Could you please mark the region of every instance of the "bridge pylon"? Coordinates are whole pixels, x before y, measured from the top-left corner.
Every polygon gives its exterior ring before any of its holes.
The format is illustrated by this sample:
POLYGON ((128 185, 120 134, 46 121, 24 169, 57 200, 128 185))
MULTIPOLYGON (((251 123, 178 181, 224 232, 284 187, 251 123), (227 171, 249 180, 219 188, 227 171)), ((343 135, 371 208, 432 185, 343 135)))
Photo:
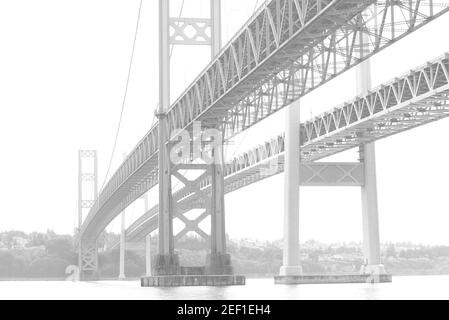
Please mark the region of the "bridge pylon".
MULTIPOLYGON (((167 113, 170 106, 170 45, 207 45, 211 47, 211 57, 217 55, 221 48, 221 0, 210 0, 210 19, 196 18, 170 17, 170 0, 159 0, 160 32, 160 89, 159 108, 156 114, 159 121, 158 131, 159 147, 158 157, 159 173, 159 217, 158 252, 153 262, 152 277, 142 278, 142 286, 189 285, 189 276, 201 276, 209 285, 218 281, 223 285, 224 278, 217 279, 210 276, 232 276, 233 270, 230 257, 226 250, 224 192, 223 128, 204 124, 196 124, 186 132, 175 132, 180 138, 187 137, 187 152, 184 147, 170 142, 174 128, 168 128, 167 113), (175 242, 190 232, 195 232, 210 243, 210 251, 206 258, 206 266, 191 268, 181 267, 178 256, 175 251, 175 242), (189 189, 189 196, 196 199, 194 208, 182 208, 173 199, 174 188, 172 178, 176 179, 189 189), (178 218, 185 224, 185 228, 175 236, 173 229, 173 218, 178 218), (198 226, 207 216, 211 217, 210 236, 198 226), (195 209, 202 210, 202 214, 195 220, 190 220, 183 214, 195 209), (206 175, 212 183, 210 192, 201 189, 200 183, 206 175), (193 172, 200 172, 200 176, 192 180, 188 175, 193 172), (172 276, 167 284, 160 281, 167 276, 172 276), (195 35, 186 34, 187 29, 195 30, 195 35), (183 153, 183 158, 179 158, 179 153, 183 153)), ((236 279, 232 278, 227 284, 231 284, 236 279)))
POLYGON ((298 101, 287 107, 286 114, 285 154, 284 203, 284 239, 283 262, 280 272, 280 276, 297 276, 302 275, 302 268, 300 264, 299 245, 299 215, 300 193, 300 167, 301 163, 300 150, 300 102, 298 101))
MULTIPOLYGON (((362 274, 386 275, 385 269, 381 262, 379 227, 378 206, 377 183, 376 158, 376 153, 375 142, 370 143, 364 144, 359 147, 360 161, 364 166, 364 174, 365 182, 361 189, 362 214, 363 234, 363 242, 364 264, 361 270, 362 274)), ((357 95, 363 96, 368 94, 372 88, 371 69, 371 63, 369 59, 361 63, 356 69, 357 95)), ((369 39, 364 32, 364 36, 359 36, 358 39, 360 48, 359 52, 360 58, 365 58, 363 57, 370 52, 365 49, 369 46, 369 39)))
MULTIPOLYGON (((355 168, 361 168, 361 179, 350 178, 361 188, 363 233, 363 243, 364 263, 359 275, 336 275, 324 276, 304 275, 301 265, 299 244, 300 240, 299 230, 300 206, 300 186, 333 186, 338 187, 349 186, 344 180, 336 182, 335 177, 341 176, 341 167, 347 167, 349 163, 334 163, 329 167, 330 163, 308 162, 302 162, 300 149, 301 143, 300 108, 299 99, 286 108, 285 163, 284 234, 283 263, 279 276, 274 278, 277 284, 335 283, 376 281, 381 282, 391 282, 391 275, 387 274, 384 267, 381 263, 378 210, 376 160, 375 146, 374 142, 359 145, 359 163, 351 164, 355 168), (306 171, 308 164, 315 172, 309 180, 304 179, 302 173, 306 171), (315 175, 321 178, 321 182, 312 181, 315 175)), ((357 95, 363 96, 368 94, 371 89, 371 67, 369 59, 359 64, 356 68, 356 83, 357 95)), ((369 52, 369 39, 366 32, 360 32, 357 38, 359 58, 363 59, 369 52)))
MULTIPOLYGON (((92 208, 98 196, 98 155, 96 150, 80 150, 78 153, 78 230, 80 230, 83 222, 83 212, 92 208)), ((80 273, 80 280, 87 280, 96 279, 98 276, 98 248, 96 240, 89 240, 83 239, 79 233, 78 235, 78 264, 80 273)))

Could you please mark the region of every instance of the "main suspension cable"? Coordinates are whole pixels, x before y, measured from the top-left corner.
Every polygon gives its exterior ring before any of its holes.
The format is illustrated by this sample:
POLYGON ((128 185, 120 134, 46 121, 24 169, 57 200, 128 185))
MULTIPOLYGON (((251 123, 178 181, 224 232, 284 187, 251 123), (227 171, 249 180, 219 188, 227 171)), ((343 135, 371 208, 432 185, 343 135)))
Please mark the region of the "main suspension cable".
POLYGON ((128 68, 128 72, 127 77, 124 94, 122 102, 121 110, 118 125, 116 131, 115 139, 109 162, 108 167, 100 192, 102 191, 105 185, 111 169, 113 159, 116 151, 117 143, 122 123, 124 111, 127 99, 128 92, 131 75, 137 39, 140 23, 141 14, 142 8, 142 4, 143 0, 140 0, 140 2, 138 10, 137 21, 134 36, 132 50, 128 68))

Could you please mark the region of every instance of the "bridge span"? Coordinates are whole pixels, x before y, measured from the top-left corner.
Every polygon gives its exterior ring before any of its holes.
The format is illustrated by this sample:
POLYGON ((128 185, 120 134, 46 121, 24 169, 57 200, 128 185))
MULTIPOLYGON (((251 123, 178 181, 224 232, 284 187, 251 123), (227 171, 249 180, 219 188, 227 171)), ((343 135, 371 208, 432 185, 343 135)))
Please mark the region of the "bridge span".
MULTIPOLYGON (((317 117, 301 124, 301 186, 316 186, 333 184, 331 180, 326 174, 333 174, 334 185, 363 186, 363 163, 354 163, 340 164, 324 163, 315 164, 314 162, 344 151, 445 118, 449 116, 449 52, 443 56, 427 63, 402 76, 373 89, 369 94, 356 98, 317 117)), ((285 135, 284 134, 238 156, 226 163, 225 176, 225 193, 230 193, 257 182, 283 172, 284 166, 285 135)), ((156 205, 134 222, 126 231, 126 242, 139 242, 158 228, 158 206, 156 205)), ((174 199, 178 204, 177 217, 184 221, 188 219, 182 215, 195 208, 196 201, 202 201, 197 196, 193 195, 185 187, 174 193, 174 199)), ((210 193, 210 182, 206 176, 201 183, 206 193, 210 193)), ((185 234, 185 230, 177 238, 185 234)))
POLYGON ((300 276, 298 220, 300 185, 360 186, 362 190, 365 253, 368 269, 363 271, 386 273, 380 263, 374 141, 447 117, 448 63, 447 55, 376 89, 371 91, 369 61, 370 57, 448 11, 449 2, 419 1, 331 0, 267 0, 228 43, 221 49, 221 23, 220 0, 211 0, 211 19, 173 18, 169 16, 169 1, 160 0, 160 105, 157 115, 159 121, 137 145, 96 197, 86 218, 80 225, 80 265, 83 276, 95 275, 98 265, 96 241, 101 232, 125 209, 159 183, 159 203, 133 224, 126 233, 128 240, 139 240, 158 227, 158 251, 154 268, 155 276, 177 276, 184 272, 174 251, 173 218, 178 217, 187 225, 178 237, 193 231, 210 240, 211 250, 204 273, 216 275, 232 275, 231 259, 226 251, 224 205, 223 195, 286 170, 285 231, 284 265, 280 275, 288 277, 300 276), (299 114, 299 99, 356 65, 358 69, 358 98, 301 125, 299 114), (210 45, 212 61, 174 103, 170 104, 170 70, 169 45, 210 45), (242 155, 227 164, 223 163, 222 144, 283 108, 287 108, 286 134, 242 155), (185 163, 170 164, 170 154, 178 151, 172 146, 181 138, 180 130, 194 134, 196 123, 200 123, 200 136, 213 129, 220 132, 221 146, 204 145, 201 153, 210 155, 214 163, 199 163, 194 153, 185 163), (360 147, 360 163, 321 163, 316 161, 355 147, 360 147), (204 41, 183 34, 186 24, 198 31, 201 23, 211 32, 204 41), (211 234, 206 234, 198 228, 198 222, 211 215, 211 234), (193 209, 204 209, 204 214, 195 221, 189 221, 183 214, 193 209), (191 182, 182 171, 202 170, 203 174, 191 182), (171 182, 173 176, 185 186, 174 193, 171 182))

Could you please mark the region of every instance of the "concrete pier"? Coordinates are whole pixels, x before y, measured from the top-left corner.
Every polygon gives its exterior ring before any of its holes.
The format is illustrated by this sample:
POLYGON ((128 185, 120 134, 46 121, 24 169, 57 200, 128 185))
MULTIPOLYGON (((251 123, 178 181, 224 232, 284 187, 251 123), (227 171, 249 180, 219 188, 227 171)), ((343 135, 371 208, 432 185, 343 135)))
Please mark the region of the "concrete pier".
MULTIPOLYGON (((360 145, 360 160, 364 165, 365 184, 361 189, 362 214, 363 236, 363 250, 366 265, 362 267, 361 274, 386 274, 386 270, 381 261, 380 242, 377 182, 376 161, 376 153, 375 142, 360 145)), ((356 67, 356 86, 358 95, 367 95, 372 88, 371 64, 370 60, 366 60, 356 67)), ((368 45, 368 37, 363 33, 359 38, 360 44, 360 50, 359 54, 362 59, 366 53, 365 49, 368 45)))
POLYGON ((301 285, 308 284, 332 284, 355 283, 392 283, 392 276, 387 274, 376 275, 362 274, 349 274, 347 275, 310 275, 288 276, 279 276, 275 277, 275 284, 286 284, 290 285, 295 284, 301 285))
POLYGON ((280 276, 298 276, 302 274, 302 269, 300 263, 299 238, 299 214, 300 192, 300 103, 298 101, 287 107, 286 116, 285 156, 285 164, 284 219, 284 237, 283 260, 283 265, 280 271, 280 276))
POLYGON ((244 276, 226 275, 180 275, 176 276, 163 276, 145 277, 141 278, 141 287, 170 287, 193 286, 242 286, 246 284, 246 279, 244 276))
POLYGON ((226 274, 207 274, 210 270, 209 266, 205 267, 178 267, 176 271, 170 270, 177 273, 164 275, 162 274, 151 276, 141 277, 141 287, 168 287, 191 286, 240 286, 246 284, 246 278, 240 275, 226 274))

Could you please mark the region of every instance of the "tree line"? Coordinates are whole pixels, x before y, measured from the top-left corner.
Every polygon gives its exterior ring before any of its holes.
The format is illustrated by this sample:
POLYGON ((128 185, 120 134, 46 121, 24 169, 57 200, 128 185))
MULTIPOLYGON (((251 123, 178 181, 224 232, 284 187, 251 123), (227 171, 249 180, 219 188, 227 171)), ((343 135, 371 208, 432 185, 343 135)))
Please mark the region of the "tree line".
MULTIPOLYGON (((45 233, 33 233, 27 234, 20 231, 12 231, 0 233, 0 279, 62 279, 66 277, 65 271, 68 265, 77 265, 78 259, 76 237, 69 235, 59 235, 50 230, 45 233)), ((382 250, 383 261, 389 271, 397 275, 420 274, 449 274, 449 246, 422 246, 405 243, 383 245, 382 250)), ((330 273, 343 273, 358 272, 363 262, 363 257, 361 245, 356 243, 335 245, 326 245, 311 241, 301 244, 301 260, 305 272, 317 274, 330 273)), ((228 250, 232 257, 235 273, 256 277, 270 277, 277 274, 282 264, 282 241, 264 242, 257 242, 228 239, 228 250)), ((99 239, 99 251, 100 274, 102 278, 117 278, 119 271, 119 249, 110 250, 111 244, 118 242, 119 235, 104 232, 99 239)), ((194 237, 184 237, 177 245, 177 252, 180 256, 181 264, 187 266, 200 266, 205 264, 208 245, 204 240, 194 237)), ((127 251, 125 264, 127 276, 136 278, 145 274, 145 256, 143 251, 127 251)), ((156 252, 157 239, 153 236, 152 247, 152 252, 156 252)))

